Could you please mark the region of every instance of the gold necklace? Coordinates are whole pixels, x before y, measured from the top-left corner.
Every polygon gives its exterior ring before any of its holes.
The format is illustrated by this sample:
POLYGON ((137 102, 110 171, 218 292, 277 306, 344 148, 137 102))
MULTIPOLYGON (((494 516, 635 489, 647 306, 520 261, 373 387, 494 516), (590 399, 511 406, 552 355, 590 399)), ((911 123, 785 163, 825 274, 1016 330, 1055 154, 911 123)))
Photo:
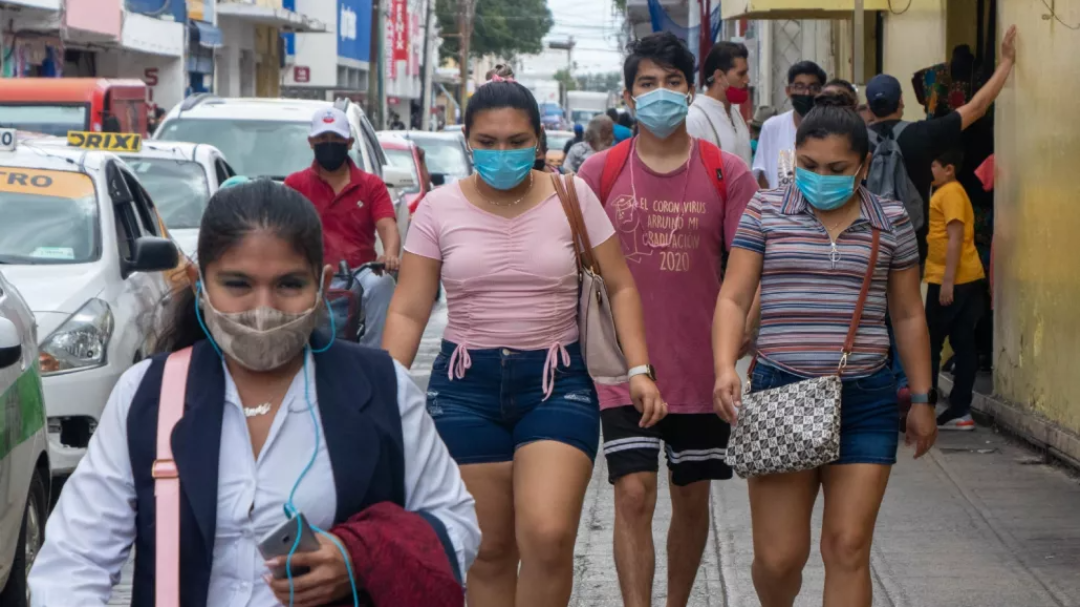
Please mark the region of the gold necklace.
POLYGON ((533 184, 533 172, 530 170, 529 177, 529 186, 521 197, 511 202, 496 202, 491 200, 484 196, 479 187, 479 173, 474 173, 474 188, 481 199, 487 204, 497 207, 511 207, 516 206, 522 202, 528 195, 531 191, 533 184))

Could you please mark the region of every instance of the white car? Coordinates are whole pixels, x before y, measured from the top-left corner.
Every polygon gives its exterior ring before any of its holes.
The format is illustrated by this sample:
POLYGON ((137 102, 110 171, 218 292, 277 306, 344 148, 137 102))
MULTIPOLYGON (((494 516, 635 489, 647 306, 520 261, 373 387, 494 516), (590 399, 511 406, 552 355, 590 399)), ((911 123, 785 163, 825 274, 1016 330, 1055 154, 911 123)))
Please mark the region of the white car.
MULTIPOLYGON (((0 273, 0 605, 24 605, 27 597, 26 576, 44 540, 44 527, 49 507, 50 475, 41 377, 39 373, 36 329, 31 311, 18 292, 0 273)), ((0 185, 0 192, 8 191, 0 185)))
POLYGON ((220 187, 223 182, 236 174, 219 149, 211 145, 180 142, 144 141, 140 152, 132 154, 122 152, 122 157, 149 193, 171 235, 188 258, 195 258, 202 215, 210 198, 220 187))
POLYGON ((395 205, 399 230, 403 243, 407 232, 410 214, 404 198, 405 191, 416 186, 411 171, 391 166, 381 148, 374 130, 359 104, 344 99, 336 102, 290 99, 242 98, 221 98, 210 95, 197 95, 189 98, 167 113, 153 138, 160 141, 181 141, 210 144, 221 150, 237 173, 251 178, 268 177, 282 182, 289 174, 310 167, 314 159, 308 140, 311 120, 317 110, 334 105, 342 109, 348 117, 355 144, 350 153, 352 159, 363 171, 379 176, 387 185, 395 205))
POLYGON ((47 411, 50 460, 54 476, 72 472, 83 454, 114 384, 123 372, 149 352, 155 311, 172 287, 167 271, 179 267, 177 247, 167 236, 151 199, 130 168, 113 153, 58 146, 49 142, 23 141, 14 149, 0 151, 0 268, 29 304, 38 325, 40 367, 47 411))

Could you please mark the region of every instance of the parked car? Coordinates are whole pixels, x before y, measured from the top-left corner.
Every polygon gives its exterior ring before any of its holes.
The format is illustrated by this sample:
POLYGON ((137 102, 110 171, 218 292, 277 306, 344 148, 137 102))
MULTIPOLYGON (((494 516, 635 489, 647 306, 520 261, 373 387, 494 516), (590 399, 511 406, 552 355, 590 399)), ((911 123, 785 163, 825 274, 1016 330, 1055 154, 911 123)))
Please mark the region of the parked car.
POLYGON ((561 166, 565 159, 564 149, 567 142, 574 139, 575 135, 573 131, 552 130, 545 132, 547 139, 547 148, 546 161, 549 165, 556 166, 561 166))
POLYGON ((47 407, 50 462, 54 476, 71 473, 81 458, 118 377, 152 349, 152 322, 156 310, 182 273, 176 245, 169 239, 150 196, 130 168, 114 153, 59 146, 52 142, 30 140, 0 151, 0 262, 7 280, 18 288, 35 317, 40 337, 38 363, 47 407))
POLYGON ((406 191, 405 196, 411 213, 414 213, 422 200, 433 188, 444 184, 444 176, 437 174, 433 176, 429 173, 426 162, 426 152, 414 142, 401 138, 392 132, 380 132, 379 137, 380 143, 391 164, 411 170, 417 183, 416 187, 406 191))
POLYGON ((188 257, 195 258, 202 215, 210 198, 220 187, 223 182, 237 174, 220 151, 212 145, 181 142, 146 141, 138 154, 120 154, 149 193, 174 240, 188 257))
POLYGON ((448 183, 471 176, 473 172, 472 160, 464 136, 461 132, 433 132, 413 130, 409 131, 388 131, 387 133, 416 143, 424 150, 427 167, 433 179, 441 179, 444 183, 448 183))
POLYGON ((0 606, 24 605, 27 598, 26 575, 44 541, 44 530, 50 502, 50 476, 45 409, 39 370, 36 326, 32 312, 15 287, 0 272, 0 404, 0 481, 3 490, 0 508, 0 606))
POLYGON ((210 144, 221 151, 237 174, 249 177, 266 177, 282 181, 290 174, 308 167, 313 163, 313 153, 307 141, 312 117, 321 108, 337 105, 348 117, 355 144, 350 153, 352 159, 363 171, 379 176, 389 188, 396 207, 398 225, 403 242, 408 229, 409 211, 404 199, 404 191, 413 185, 412 173, 390 165, 379 144, 376 134, 362 108, 346 98, 335 103, 299 99, 223 98, 205 94, 190 97, 167 113, 154 136, 155 140, 210 144))

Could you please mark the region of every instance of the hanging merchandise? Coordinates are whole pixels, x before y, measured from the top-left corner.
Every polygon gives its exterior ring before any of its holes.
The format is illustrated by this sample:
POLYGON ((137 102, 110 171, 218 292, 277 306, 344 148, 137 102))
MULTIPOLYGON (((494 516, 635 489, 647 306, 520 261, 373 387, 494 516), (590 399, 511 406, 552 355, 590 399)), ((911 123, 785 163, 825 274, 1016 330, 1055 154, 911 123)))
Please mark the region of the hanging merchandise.
MULTIPOLYGON (((670 16, 659 0, 647 0, 651 24, 653 32, 668 31, 685 41, 695 56, 696 69, 698 70, 702 61, 701 50, 701 43, 700 24, 690 27, 679 24, 670 16)), ((709 17, 710 40, 715 41, 719 35, 722 23, 719 2, 711 9, 709 17)), ((689 0, 695 3, 705 2, 707 0, 689 0)))

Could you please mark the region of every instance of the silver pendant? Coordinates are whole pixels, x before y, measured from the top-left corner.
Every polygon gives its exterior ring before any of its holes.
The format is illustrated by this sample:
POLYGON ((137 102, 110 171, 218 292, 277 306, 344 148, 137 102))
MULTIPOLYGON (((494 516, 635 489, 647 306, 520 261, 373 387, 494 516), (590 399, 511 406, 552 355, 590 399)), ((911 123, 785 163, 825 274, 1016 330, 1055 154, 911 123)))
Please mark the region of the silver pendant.
POLYGON ((271 405, 268 401, 264 403, 254 407, 242 407, 244 412, 245 417, 250 418, 265 415, 271 411, 271 405))

